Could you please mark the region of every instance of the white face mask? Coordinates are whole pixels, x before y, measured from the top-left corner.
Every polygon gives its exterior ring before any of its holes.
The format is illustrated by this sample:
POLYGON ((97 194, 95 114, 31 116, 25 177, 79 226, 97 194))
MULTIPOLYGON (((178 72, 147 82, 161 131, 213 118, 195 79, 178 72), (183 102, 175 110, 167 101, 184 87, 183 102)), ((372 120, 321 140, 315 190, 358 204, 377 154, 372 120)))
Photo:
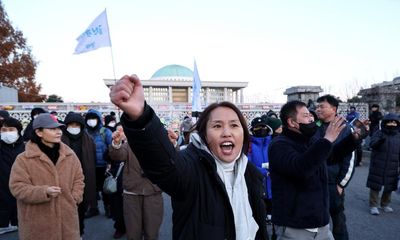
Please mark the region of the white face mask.
POLYGON ((17 131, 13 131, 9 132, 2 132, 1 135, 1 140, 8 144, 12 144, 16 142, 18 140, 19 136, 17 131))
POLYGON ((117 122, 111 121, 113 122, 109 122, 108 126, 111 127, 115 127, 116 123, 117 122))
POLYGON ((81 130, 80 127, 67 127, 67 131, 71 134, 73 135, 77 135, 79 134, 81 130))
POLYGON ((90 119, 88 120, 87 121, 87 125, 91 127, 95 127, 97 124, 97 119, 90 119))

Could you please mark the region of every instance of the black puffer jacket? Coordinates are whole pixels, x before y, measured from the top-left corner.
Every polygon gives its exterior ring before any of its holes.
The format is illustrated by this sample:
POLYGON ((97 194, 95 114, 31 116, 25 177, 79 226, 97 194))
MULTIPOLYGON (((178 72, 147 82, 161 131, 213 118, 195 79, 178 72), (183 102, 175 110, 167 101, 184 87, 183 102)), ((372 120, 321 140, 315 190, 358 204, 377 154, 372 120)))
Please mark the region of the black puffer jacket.
MULTIPOLYGON (((204 239, 209 240, 236 239, 233 213, 225 187, 218 175, 216 168, 215 160, 206 152, 197 148, 192 143, 184 150, 177 152, 169 140, 166 132, 160 121, 151 108, 147 105, 143 116, 134 122, 128 120, 127 115, 123 115, 121 120, 130 146, 137 157, 143 170, 150 180, 171 196, 173 211, 173 239, 186 240, 204 239)), ((245 172, 245 178, 248 190, 249 202, 253 212, 253 216, 259 227, 257 234, 255 239, 268 239, 265 221, 265 206, 263 200, 263 178, 254 165, 248 163, 245 172)))
POLYGON ((397 184, 399 173, 400 149, 400 133, 397 128, 391 130, 386 127, 386 122, 392 120, 399 122, 399 117, 394 114, 387 114, 382 121, 382 129, 375 132, 370 141, 370 147, 372 148, 371 159, 367 183, 367 187, 377 191, 381 190, 382 186, 388 191, 393 191, 397 189, 397 184))

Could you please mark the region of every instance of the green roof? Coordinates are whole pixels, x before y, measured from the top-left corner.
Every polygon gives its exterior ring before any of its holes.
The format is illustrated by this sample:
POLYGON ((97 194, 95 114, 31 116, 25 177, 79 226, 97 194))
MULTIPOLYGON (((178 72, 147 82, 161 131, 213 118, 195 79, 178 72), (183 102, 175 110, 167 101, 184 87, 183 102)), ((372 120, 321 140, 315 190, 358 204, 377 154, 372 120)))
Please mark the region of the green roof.
POLYGON ((187 78, 188 77, 192 78, 193 76, 193 71, 186 67, 181 65, 168 65, 163 67, 158 70, 152 75, 151 79, 160 78, 179 77, 183 77, 187 78))

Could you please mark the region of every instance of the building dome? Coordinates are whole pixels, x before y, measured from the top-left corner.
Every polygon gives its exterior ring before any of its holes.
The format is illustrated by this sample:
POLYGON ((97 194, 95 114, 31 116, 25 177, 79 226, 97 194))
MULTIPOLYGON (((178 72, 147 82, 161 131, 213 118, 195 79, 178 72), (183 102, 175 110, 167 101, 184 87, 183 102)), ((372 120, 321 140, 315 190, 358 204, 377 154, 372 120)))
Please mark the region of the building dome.
POLYGON ((177 80, 192 81, 193 77, 193 71, 186 67, 181 65, 168 65, 161 68, 154 73, 150 79, 151 80, 177 80))

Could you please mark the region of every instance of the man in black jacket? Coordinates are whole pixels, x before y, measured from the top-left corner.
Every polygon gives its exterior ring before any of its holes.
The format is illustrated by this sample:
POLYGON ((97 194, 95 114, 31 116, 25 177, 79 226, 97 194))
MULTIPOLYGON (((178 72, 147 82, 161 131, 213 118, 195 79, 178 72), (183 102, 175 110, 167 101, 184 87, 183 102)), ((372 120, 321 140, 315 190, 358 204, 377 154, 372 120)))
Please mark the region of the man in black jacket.
POLYGON ((282 107, 280 116, 283 126, 283 133, 275 138, 270 145, 269 152, 270 169, 272 185, 272 191, 274 195, 272 202, 272 222, 277 225, 277 231, 278 239, 282 240, 289 239, 297 239, 304 240, 309 239, 328 240, 334 240, 329 230, 328 193, 328 185, 326 161, 329 154, 333 149, 333 143, 344 127, 342 124, 344 119, 340 117, 336 117, 329 126, 324 137, 313 142, 311 140, 317 128, 312 116, 308 110, 305 103, 298 101, 292 101, 287 103, 282 107))
POLYGON ((369 115, 370 125, 370 137, 372 137, 372 136, 375 132, 379 130, 379 126, 381 119, 382 121, 383 115, 379 110, 379 105, 377 104, 373 104, 371 107, 371 111, 369 115))
MULTIPOLYGON (((344 189, 350 181, 354 173, 355 161, 355 150, 361 142, 361 137, 359 129, 352 127, 346 123, 344 129, 333 144, 333 151, 328 155, 328 174, 329 196, 329 209, 332 220, 332 232, 335 240, 348 240, 348 234, 346 224, 346 218, 344 212, 344 189)), ((318 131, 313 138, 318 139, 322 138, 325 135, 329 125, 336 118, 339 102, 333 95, 325 95, 317 98, 317 110, 316 110, 319 120, 317 123, 318 127, 318 131)))

